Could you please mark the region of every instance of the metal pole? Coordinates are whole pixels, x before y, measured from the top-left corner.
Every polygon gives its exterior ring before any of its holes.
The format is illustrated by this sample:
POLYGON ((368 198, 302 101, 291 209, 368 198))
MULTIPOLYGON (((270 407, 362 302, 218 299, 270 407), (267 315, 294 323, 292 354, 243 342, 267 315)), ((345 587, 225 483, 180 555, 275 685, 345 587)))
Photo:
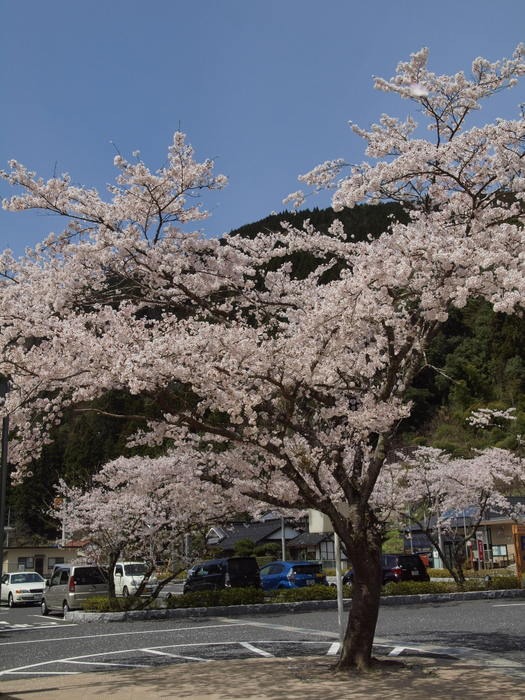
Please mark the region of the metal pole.
MULTIPOLYGON (((3 574, 4 545, 5 537, 6 501, 7 489, 7 478, 8 464, 7 460, 8 454, 8 444, 9 418, 7 414, 2 419, 1 455, 0 458, 0 574, 3 574)), ((5 399, 8 389, 8 384, 5 378, 0 383, 0 397, 5 399)), ((1 596, 1 575, 0 577, 0 598, 1 596)))
POLYGON ((341 563, 341 555, 340 540, 338 534, 334 531, 334 550, 335 560, 336 578, 337 600, 338 621, 339 637, 341 648, 342 649, 344 636, 343 619, 343 589, 341 563))
POLYGON ((286 544, 285 531, 284 516, 285 515, 281 514, 281 547, 282 561, 286 561, 286 544))
POLYGON ((65 548, 66 542, 66 526, 65 522, 66 518, 66 500, 64 497, 62 504, 62 517, 61 540, 61 544, 62 548, 65 548))

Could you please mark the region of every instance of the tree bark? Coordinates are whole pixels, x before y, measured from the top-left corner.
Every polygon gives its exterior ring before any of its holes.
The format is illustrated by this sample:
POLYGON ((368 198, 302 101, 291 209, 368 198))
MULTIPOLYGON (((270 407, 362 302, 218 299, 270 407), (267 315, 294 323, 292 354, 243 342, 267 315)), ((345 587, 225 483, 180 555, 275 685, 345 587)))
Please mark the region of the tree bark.
POLYGON ((110 599, 115 598, 115 593, 114 570, 115 566, 120 556, 121 551, 119 550, 117 551, 110 551, 108 557, 108 598, 110 599))
POLYGON ((366 671, 371 667, 373 659, 372 654, 374 637, 378 616, 382 583, 381 548, 381 538, 379 534, 372 536, 369 532, 367 537, 352 538, 353 541, 345 542, 346 551, 351 557, 353 573, 352 598, 350 613, 339 660, 336 666, 337 671, 347 670, 366 671))

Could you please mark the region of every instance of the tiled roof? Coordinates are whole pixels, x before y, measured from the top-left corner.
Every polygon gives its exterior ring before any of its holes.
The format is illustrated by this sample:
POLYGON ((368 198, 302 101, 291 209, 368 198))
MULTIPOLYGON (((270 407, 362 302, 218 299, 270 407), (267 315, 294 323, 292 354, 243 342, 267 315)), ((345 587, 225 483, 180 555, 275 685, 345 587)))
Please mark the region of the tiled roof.
POLYGON ((280 530, 281 526, 280 520, 275 520, 258 523, 246 523, 236 524, 228 527, 222 528, 227 536, 218 543, 221 549, 232 549, 237 542, 241 540, 248 539, 252 541, 256 544, 263 542, 272 534, 280 530))

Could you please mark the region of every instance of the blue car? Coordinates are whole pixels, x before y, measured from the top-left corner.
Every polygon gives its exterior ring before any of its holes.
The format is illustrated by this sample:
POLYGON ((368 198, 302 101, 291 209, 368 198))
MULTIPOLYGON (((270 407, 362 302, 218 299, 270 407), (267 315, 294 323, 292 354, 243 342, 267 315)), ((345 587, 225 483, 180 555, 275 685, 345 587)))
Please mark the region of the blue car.
POLYGON ((320 563, 307 561, 275 561, 263 566, 260 570, 261 583, 263 590, 271 590, 301 587, 317 584, 327 585, 327 580, 320 563))

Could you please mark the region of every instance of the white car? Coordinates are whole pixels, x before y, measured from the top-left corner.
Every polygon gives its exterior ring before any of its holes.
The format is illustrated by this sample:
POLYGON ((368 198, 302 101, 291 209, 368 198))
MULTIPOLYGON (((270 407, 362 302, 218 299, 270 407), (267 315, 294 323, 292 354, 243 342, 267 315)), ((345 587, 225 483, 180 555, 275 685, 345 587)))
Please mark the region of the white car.
MULTIPOLYGON (((148 565, 144 562, 117 562, 114 569, 114 575, 115 595, 120 596, 127 597, 135 594, 142 582, 144 577, 148 570, 148 565)), ((148 580, 144 589, 143 595, 151 595, 158 582, 153 574, 148 580)))
POLYGON ((38 572, 31 571, 16 572, 3 574, 1 580, 1 602, 6 601, 9 607, 13 607, 18 604, 29 603, 40 604, 43 596, 46 581, 38 572))

